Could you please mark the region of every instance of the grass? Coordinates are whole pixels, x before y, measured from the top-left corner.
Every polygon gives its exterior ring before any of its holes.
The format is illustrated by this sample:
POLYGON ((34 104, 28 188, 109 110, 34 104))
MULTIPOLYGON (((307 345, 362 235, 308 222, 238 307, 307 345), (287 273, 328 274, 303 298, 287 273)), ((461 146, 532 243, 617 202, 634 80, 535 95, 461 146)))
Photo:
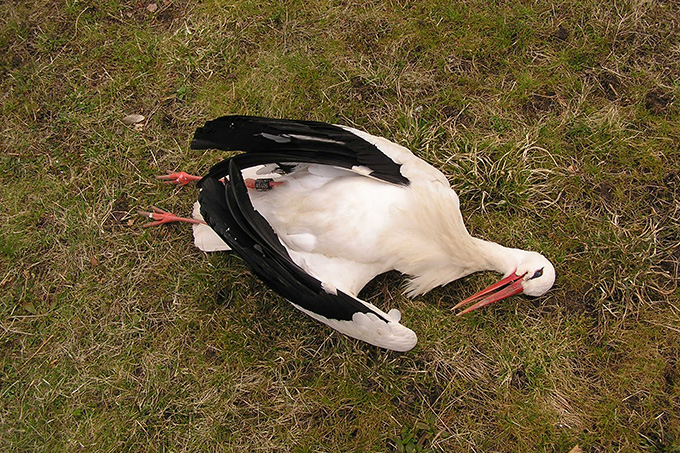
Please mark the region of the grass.
POLYGON ((468 0, 458 2, 256 1, 44 1, 0 3, 0 107, 2 114, 0 165, 0 448, 4 451, 196 451, 568 451, 577 444, 586 451, 680 451, 680 263, 680 107, 680 8, 672 1, 612 1, 516 2, 468 0), (237 257, 202 254, 191 247, 191 232, 182 225, 143 231, 135 212, 153 205, 188 214, 196 191, 159 186, 153 176, 171 168, 201 173, 223 155, 188 149, 191 132, 205 121, 229 112, 348 123, 398 141, 443 170, 459 193, 468 226, 475 235, 542 252, 557 264, 556 288, 540 299, 515 298, 459 320, 449 310, 455 302, 492 281, 492 275, 475 275, 410 301, 400 294, 401 277, 389 273, 369 285, 362 296, 383 308, 397 307, 421 341, 409 354, 389 353, 341 336, 302 315, 253 277, 237 257), (147 118, 136 127, 123 124, 122 117, 135 113, 147 118))

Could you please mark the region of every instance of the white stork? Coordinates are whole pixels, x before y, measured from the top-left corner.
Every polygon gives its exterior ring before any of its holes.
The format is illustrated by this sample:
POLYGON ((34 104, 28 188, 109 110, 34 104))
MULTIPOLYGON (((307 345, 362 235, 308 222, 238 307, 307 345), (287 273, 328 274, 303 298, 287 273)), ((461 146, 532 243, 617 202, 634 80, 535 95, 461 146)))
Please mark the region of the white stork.
POLYGON ((348 127, 315 122, 240 116, 227 116, 211 121, 196 131, 191 145, 193 149, 214 149, 245 152, 217 163, 204 178, 177 173, 160 177, 181 184, 197 179, 201 189, 192 219, 184 219, 156 209, 154 213, 142 213, 154 220, 150 225, 182 220, 194 223, 195 245, 205 251, 234 250, 260 278, 304 313, 347 335, 390 350, 407 351, 415 346, 417 338, 413 331, 400 324, 401 314, 395 308, 386 312, 357 297, 362 288, 376 276, 387 271, 396 270, 409 276, 405 294, 416 296, 477 271, 492 270, 505 275, 500 281, 456 305, 454 309, 475 302, 460 315, 516 294, 541 296, 552 287, 556 276, 553 265, 539 253, 506 247, 470 236, 464 224, 457 195, 441 172, 415 156, 407 149, 388 140, 348 127))

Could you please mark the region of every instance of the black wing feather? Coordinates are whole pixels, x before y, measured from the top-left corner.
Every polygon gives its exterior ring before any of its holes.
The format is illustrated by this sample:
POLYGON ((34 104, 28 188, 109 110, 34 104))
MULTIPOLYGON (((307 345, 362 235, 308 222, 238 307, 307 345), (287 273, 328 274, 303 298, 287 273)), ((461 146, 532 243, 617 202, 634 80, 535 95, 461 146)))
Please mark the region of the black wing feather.
MULTIPOLYGON (((408 185, 409 181, 400 172, 401 165, 395 162, 383 153, 374 145, 341 127, 321 122, 288 120, 246 116, 225 116, 208 122, 202 127, 197 129, 191 144, 192 149, 207 149, 211 148, 229 151, 243 151, 247 153, 240 163, 245 166, 282 162, 315 163, 351 168, 357 166, 365 166, 372 170, 371 176, 395 184, 408 185)), ((228 173, 228 162, 222 162, 211 169, 207 177, 222 177, 228 173)))

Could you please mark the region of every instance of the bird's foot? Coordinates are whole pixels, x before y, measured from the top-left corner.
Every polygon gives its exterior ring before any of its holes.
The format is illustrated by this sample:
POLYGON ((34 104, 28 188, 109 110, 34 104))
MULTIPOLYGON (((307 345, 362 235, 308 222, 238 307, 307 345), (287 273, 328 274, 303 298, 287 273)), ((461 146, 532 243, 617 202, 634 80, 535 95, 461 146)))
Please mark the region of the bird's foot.
POLYGON ((259 191, 267 191, 272 189, 277 186, 285 184, 281 181, 275 181, 271 178, 261 179, 254 179, 248 178, 244 180, 244 182, 247 188, 252 189, 259 191))
POLYGON ((201 220, 191 218, 179 217, 173 214, 167 212, 155 207, 152 207, 153 212, 140 211, 137 213, 152 220, 154 220, 142 226, 145 227, 152 227, 167 223, 178 222, 185 222, 195 224, 205 224, 205 222, 201 220))
POLYGON ((202 179, 201 177, 189 174, 185 172, 174 172, 168 171, 166 175, 162 175, 155 177, 167 184, 173 184, 182 185, 182 186, 194 181, 198 181, 202 179))

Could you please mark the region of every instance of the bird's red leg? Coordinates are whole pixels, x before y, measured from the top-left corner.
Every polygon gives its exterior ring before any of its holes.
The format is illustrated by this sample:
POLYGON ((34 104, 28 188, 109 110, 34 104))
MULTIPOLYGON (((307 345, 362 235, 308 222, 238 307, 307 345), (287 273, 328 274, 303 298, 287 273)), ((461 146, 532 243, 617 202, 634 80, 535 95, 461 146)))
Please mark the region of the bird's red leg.
POLYGON ((179 217, 173 214, 167 212, 155 207, 152 207, 153 212, 138 211, 138 213, 143 216, 153 220, 153 221, 142 226, 144 227, 151 227, 156 226, 167 223, 176 222, 185 222, 195 224, 205 224, 205 222, 200 220, 191 218, 179 217))
POLYGON ((164 183, 169 184, 185 185, 189 183, 194 181, 198 181, 202 179, 201 177, 193 175, 183 172, 174 172, 168 171, 166 175, 162 175, 155 177, 158 179, 163 180, 164 183))

